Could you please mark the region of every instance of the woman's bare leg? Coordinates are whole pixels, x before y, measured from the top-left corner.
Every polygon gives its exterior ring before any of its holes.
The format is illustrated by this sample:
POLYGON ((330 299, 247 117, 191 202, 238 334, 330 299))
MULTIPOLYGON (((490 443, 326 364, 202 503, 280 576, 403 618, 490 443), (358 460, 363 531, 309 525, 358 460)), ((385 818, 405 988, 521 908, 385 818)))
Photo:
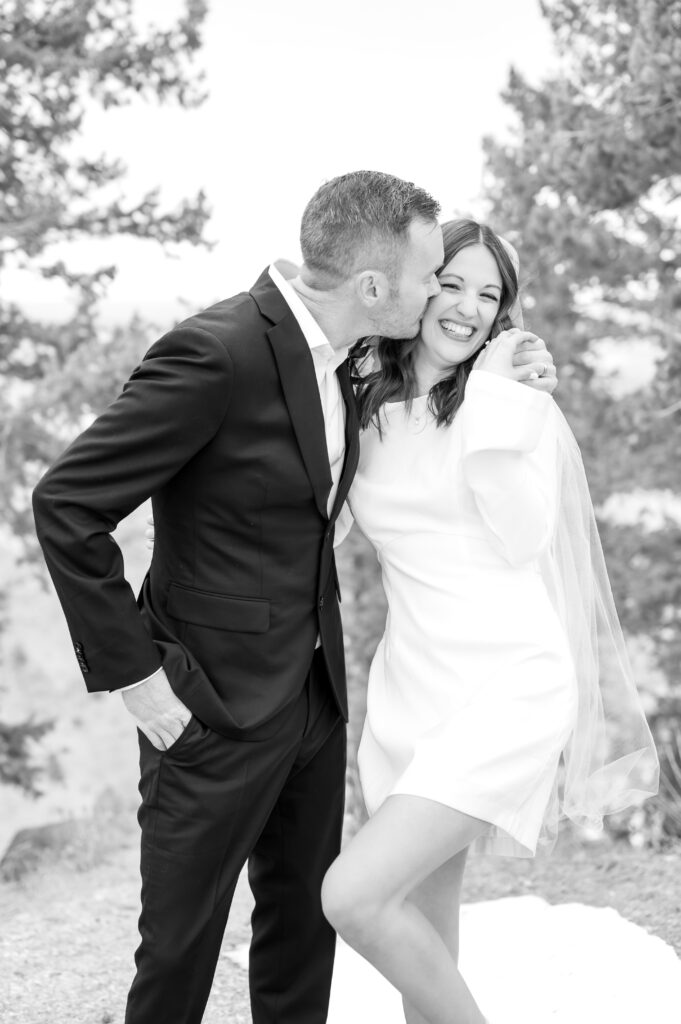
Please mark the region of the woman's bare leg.
MULTIPOLYGON (((462 882, 468 849, 465 849, 437 869, 409 894, 407 898, 421 911, 443 940, 455 966, 458 964, 460 903, 462 882)), ((428 1024, 427 1020, 403 997, 403 1002, 406 1024, 428 1024)))
POLYGON ((434 801, 418 797, 391 795, 347 846, 329 870, 323 884, 322 899, 326 916, 342 937, 375 966, 400 991, 408 1004, 430 1024, 484 1024, 483 1016, 459 972, 443 938, 417 905, 406 897, 444 863, 467 848, 487 827, 487 823, 434 801))

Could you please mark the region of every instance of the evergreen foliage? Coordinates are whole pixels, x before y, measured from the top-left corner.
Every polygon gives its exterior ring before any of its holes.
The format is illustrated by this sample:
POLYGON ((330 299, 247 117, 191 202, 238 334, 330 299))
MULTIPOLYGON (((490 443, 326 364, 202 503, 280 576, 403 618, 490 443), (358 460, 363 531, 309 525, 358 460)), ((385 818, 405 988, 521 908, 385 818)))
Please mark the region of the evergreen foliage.
MULTIPOLYGON (((514 69, 503 97, 514 117, 510 139, 485 139, 489 218, 517 244, 523 261, 526 317, 549 341, 560 369, 561 385, 556 397, 565 410, 581 444, 595 502, 638 491, 679 492, 681 454, 681 0, 547 0, 540 6, 551 27, 558 55, 555 71, 536 87, 514 69), (625 355, 638 353, 641 380, 632 388, 604 387, 597 370, 600 354, 616 345, 625 355)), ((626 631, 652 637, 657 658, 669 681, 669 691, 653 716, 664 755, 674 757, 668 740, 681 722, 681 527, 672 517, 658 516, 659 522, 602 520, 602 534, 616 598, 626 631)))
MULTIPOLYGON (((152 190, 133 203, 115 195, 127 172, 123 163, 112 154, 82 155, 84 119, 94 104, 108 110, 140 99, 190 108, 202 102, 201 77, 191 70, 191 61, 201 45, 200 29, 208 6, 203 0, 186 0, 182 17, 169 30, 142 33, 135 27, 132 0, 0 0, 0 271, 17 268, 33 273, 37 280, 58 280, 71 297, 73 312, 66 323, 50 323, 32 316, 4 294, 0 302, 0 515, 29 558, 37 558, 29 499, 31 489, 46 467, 86 421, 110 402, 149 342, 148 329, 137 319, 125 329, 105 330, 98 321, 99 303, 117 270, 110 264, 80 274, 52 255, 55 244, 82 239, 128 236, 169 246, 184 242, 206 245, 203 234, 209 211, 202 191, 169 210, 162 210, 158 190, 152 190)), ((30 759, 30 741, 38 739, 48 726, 41 722, 0 724, 0 779, 35 793, 37 772, 30 759)), ((1 686, 18 685, 18 681, 5 679, 1 686)))

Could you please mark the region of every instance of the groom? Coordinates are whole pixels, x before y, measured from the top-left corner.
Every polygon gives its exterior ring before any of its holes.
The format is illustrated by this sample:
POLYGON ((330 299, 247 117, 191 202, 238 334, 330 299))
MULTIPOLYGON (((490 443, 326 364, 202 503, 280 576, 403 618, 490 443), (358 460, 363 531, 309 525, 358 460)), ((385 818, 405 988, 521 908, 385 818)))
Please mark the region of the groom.
MULTIPOLYGON (((399 339, 415 337, 427 300, 440 290, 435 275, 444 257, 436 202, 420 188, 386 174, 356 171, 320 187, 304 212, 300 234, 304 265, 299 277, 288 283, 272 265, 250 289, 182 322, 152 347, 115 402, 66 451, 40 482, 33 496, 38 535, 66 617, 77 657, 89 691, 120 690, 140 729, 142 910, 136 975, 128 999, 126 1024, 199 1024, 203 1015, 238 874, 246 861, 255 900, 249 966, 253 1024, 321 1024, 326 1020, 335 938, 321 912, 320 882, 340 847, 343 807, 347 702, 337 579, 333 553, 334 525, 357 466, 358 429, 345 354, 359 337, 376 334, 399 339), (110 536, 118 522, 151 495, 156 536, 152 563, 137 602, 124 576, 121 552, 110 536)), ((551 357, 543 350, 516 354, 519 365, 541 359, 548 372, 537 384, 553 390, 551 357)))

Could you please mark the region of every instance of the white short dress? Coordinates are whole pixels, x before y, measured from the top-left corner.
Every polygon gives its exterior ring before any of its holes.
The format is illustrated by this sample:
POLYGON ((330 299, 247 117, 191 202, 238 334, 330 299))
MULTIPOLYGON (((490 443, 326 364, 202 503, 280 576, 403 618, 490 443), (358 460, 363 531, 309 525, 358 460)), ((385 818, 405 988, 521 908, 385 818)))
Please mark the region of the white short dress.
POLYGON ((487 371, 474 370, 469 377, 465 399, 450 427, 438 427, 427 407, 427 396, 415 399, 408 415, 404 403, 386 404, 381 438, 374 425, 362 433, 360 462, 348 502, 356 522, 376 549, 388 603, 386 629, 371 665, 367 696, 367 715, 358 754, 360 779, 370 815, 393 793, 429 798, 490 823, 487 832, 473 845, 476 852, 524 856, 533 855, 556 776, 560 755, 573 728, 577 698, 574 670, 567 642, 539 570, 538 559, 550 542, 556 511, 556 408, 550 396, 487 371))

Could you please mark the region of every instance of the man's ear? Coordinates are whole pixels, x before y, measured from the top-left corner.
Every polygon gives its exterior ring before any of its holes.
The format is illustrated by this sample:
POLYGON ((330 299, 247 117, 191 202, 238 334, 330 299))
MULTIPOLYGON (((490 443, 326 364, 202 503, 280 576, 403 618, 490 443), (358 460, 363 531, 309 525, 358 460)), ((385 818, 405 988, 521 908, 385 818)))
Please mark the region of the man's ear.
POLYGON ((386 275, 383 271, 371 270, 366 270, 357 275, 355 285, 357 295, 361 303, 367 308, 372 308, 385 302, 390 294, 390 286, 386 275))

